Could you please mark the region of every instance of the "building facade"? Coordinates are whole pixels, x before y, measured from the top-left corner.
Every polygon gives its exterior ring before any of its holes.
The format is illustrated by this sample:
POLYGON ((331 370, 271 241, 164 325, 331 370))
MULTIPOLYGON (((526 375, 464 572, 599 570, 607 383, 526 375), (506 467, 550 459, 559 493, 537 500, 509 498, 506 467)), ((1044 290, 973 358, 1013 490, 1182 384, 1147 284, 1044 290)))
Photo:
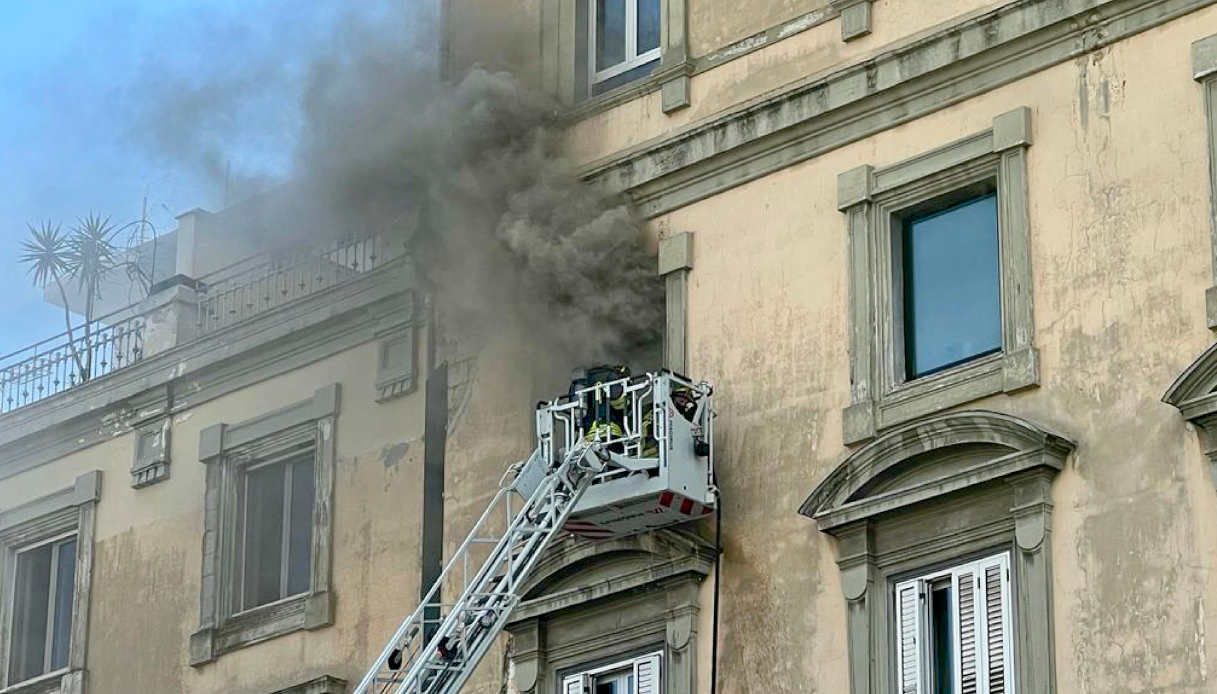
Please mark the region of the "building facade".
MULTIPOLYGON (((510 71, 559 102, 567 151, 590 185, 627 196, 646 219, 667 289, 664 365, 715 385, 719 519, 601 543, 564 536, 547 553, 503 636, 464 691, 545 693, 842 692, 877 694, 1108 692, 1183 694, 1217 689, 1217 620, 1217 395, 1217 6, 1202 0, 869 1, 545 0, 494 3, 447 1, 443 61, 450 80, 477 64, 510 71)), ((293 258, 222 258, 224 215, 186 214, 174 239, 175 273, 92 338, 108 352, 87 384, 71 380, 71 354, 61 339, 0 367, 0 692, 347 692, 478 516, 507 464, 528 455, 533 402, 567 387, 533 346, 505 337, 473 351, 447 340, 407 250, 367 236, 293 258)))

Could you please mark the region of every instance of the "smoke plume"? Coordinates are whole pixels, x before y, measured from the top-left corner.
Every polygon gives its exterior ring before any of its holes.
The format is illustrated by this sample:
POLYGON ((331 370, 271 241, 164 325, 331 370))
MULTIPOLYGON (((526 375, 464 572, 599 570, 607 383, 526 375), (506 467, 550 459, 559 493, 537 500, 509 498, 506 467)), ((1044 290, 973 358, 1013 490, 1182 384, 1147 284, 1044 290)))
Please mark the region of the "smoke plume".
MULTIPOLYGON (((509 330, 537 339, 569 361, 626 360, 658 345, 663 321, 663 291, 639 221, 627 205, 587 186, 562 154, 556 104, 509 74, 477 68, 448 82, 438 79, 434 48, 385 28, 385 23, 347 16, 335 27, 323 53, 313 57, 304 71, 299 102, 300 125, 287 182, 264 194, 257 233, 273 238, 286 233, 292 241, 373 230, 392 235, 410 248, 448 326, 459 340, 475 343, 509 330)), ((219 99, 211 106, 224 112, 240 112, 233 100, 256 98, 258 86, 245 77, 203 90, 219 99)), ((218 162, 214 137, 157 137, 159 147, 203 144, 194 161, 218 162)), ((410 11, 411 37, 438 32, 427 12, 410 11)), ((252 66, 243 74, 269 78, 277 73, 270 67, 252 66)), ((206 110, 192 102, 201 126, 206 126, 206 110)), ((178 114, 177 127, 190 127, 178 114)))

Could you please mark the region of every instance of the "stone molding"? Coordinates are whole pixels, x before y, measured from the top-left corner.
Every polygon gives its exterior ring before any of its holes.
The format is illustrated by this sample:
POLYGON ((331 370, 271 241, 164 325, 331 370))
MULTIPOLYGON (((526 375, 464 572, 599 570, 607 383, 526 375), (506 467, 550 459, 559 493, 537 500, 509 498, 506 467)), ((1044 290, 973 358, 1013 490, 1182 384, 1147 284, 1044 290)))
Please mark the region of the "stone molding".
POLYGON ((1196 427, 1201 449, 1210 463, 1210 470, 1215 484, 1217 484, 1217 391, 1217 343, 1209 347, 1179 375, 1162 396, 1162 401, 1176 408, 1185 419, 1196 427))
POLYGON ((846 611, 851 694, 877 694, 894 689, 892 592, 896 582, 926 569, 1003 549, 1010 553, 1015 590, 1015 667, 1021 693, 1050 694, 1055 691, 1053 644, 1051 545, 1051 483, 1075 447, 1071 441, 1017 417, 987 411, 970 411, 941 415, 912 423, 875 440, 849 456, 816 487, 799 512, 815 519, 820 530, 837 538, 839 568, 846 611), (942 525, 943 512, 970 522, 942 525))
POLYGON ((850 403, 843 413, 844 443, 851 444, 867 440, 885 428, 995 393, 1016 391, 1038 384, 1038 354, 1034 344, 1026 151, 1032 142, 1030 109, 1023 107, 995 116, 989 129, 886 167, 860 166, 838 176, 838 206, 846 218, 849 262, 850 370, 850 403), (974 359, 937 373, 907 381, 904 375, 902 322, 898 294, 893 287, 898 270, 892 239, 899 233, 899 217, 918 204, 979 186, 997 192, 1000 257, 1002 348, 998 354, 974 359))
POLYGON ((687 338, 688 282, 693 260, 693 234, 688 231, 662 238, 659 243, 658 262, 658 274, 664 277, 666 302, 663 362, 665 367, 678 373, 684 373, 687 366, 687 338))
POLYGON ((75 531, 77 540, 76 566, 72 605, 72 621, 67 668, 9 686, 7 681, 8 665, 7 660, 12 618, 9 600, 0 592, 0 660, 0 689, 6 694, 81 694, 85 691, 89 619, 96 510, 101 493, 102 471, 94 471, 79 475, 71 486, 18 506, 0 511, 0 585, 12 586, 16 551, 24 546, 75 531))
POLYGON ((347 681, 330 675, 325 675, 285 688, 277 690, 270 694, 345 694, 347 686, 347 681))
POLYGON ((189 662, 195 667, 210 663, 224 653, 302 629, 316 629, 332 624, 334 607, 331 586, 333 495, 335 471, 335 425, 340 403, 340 386, 336 383, 318 389, 311 398, 237 424, 218 423, 200 431, 199 460, 207 466, 199 629, 190 635, 189 662), (308 593, 237 613, 232 585, 235 578, 236 509, 237 489, 242 466, 305 444, 314 447, 315 496, 312 523, 312 573, 308 593))
POLYGON ((587 166, 584 177, 612 192, 628 191, 647 217, 657 216, 925 115, 1153 27, 1214 2, 1208 0, 1017 0, 996 9, 973 12, 960 20, 910 37, 852 64, 807 79, 776 94, 763 96, 731 111, 693 125, 675 135, 646 143, 587 166))
POLYGON ((1199 83, 1203 94, 1209 177, 1210 206, 1209 213, 1211 269, 1214 285, 1206 289, 1206 323, 1210 329, 1217 329, 1217 35, 1213 35, 1192 43, 1191 47, 1193 74, 1193 79, 1199 83))

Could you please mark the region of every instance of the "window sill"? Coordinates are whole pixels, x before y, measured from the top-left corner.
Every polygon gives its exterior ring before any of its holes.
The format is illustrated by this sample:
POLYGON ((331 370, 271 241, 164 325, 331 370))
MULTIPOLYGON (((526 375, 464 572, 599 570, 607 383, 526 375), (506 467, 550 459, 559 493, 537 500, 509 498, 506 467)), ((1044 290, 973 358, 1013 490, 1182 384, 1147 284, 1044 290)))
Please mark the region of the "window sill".
POLYGON ((1004 351, 978 358, 938 373, 892 387, 879 395, 875 403, 864 402, 852 405, 845 410, 846 444, 857 443, 871 438, 884 430, 930 414, 1000 393, 1012 393, 1038 384, 1037 354, 1033 347, 1016 352, 1004 351), (867 426, 873 421, 873 431, 867 426))
POLYGON ((615 88, 604 93, 589 97, 569 107, 562 115, 562 119, 568 123, 576 122, 611 109, 662 89, 663 84, 677 78, 690 74, 691 62, 687 62, 671 66, 659 66, 647 76, 615 88))
POLYGON ((83 690, 83 671, 63 668, 0 689, 0 694, 80 694, 83 690))
POLYGON ((211 662, 223 654, 297 631, 318 629, 333 624, 332 602, 328 591, 297 596, 242 612, 229 618, 217 627, 205 627, 192 634, 190 640, 190 665, 198 666, 211 662))

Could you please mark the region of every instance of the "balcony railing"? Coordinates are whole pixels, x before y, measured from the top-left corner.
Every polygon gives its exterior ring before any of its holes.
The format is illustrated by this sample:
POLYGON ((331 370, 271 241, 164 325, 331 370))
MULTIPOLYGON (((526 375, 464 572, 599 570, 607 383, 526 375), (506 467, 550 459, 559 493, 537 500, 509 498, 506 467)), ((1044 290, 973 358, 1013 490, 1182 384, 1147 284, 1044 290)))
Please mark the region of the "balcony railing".
MULTIPOLYGON (((406 254, 403 243, 376 233, 337 241, 319 247, 299 248, 256 255, 200 278, 196 286, 198 299, 194 339, 365 275, 406 254)), ((165 335, 162 327, 147 335, 148 319, 156 309, 137 304, 125 308, 64 333, 0 357, 0 414, 8 413, 125 368, 156 352, 191 338, 190 334, 165 335), (145 346, 145 337, 153 341, 145 346)))
POLYGON ((0 413, 7 413, 113 372, 139 361, 144 355, 144 319, 127 308, 74 328, 70 333, 66 332, 4 356, 0 356, 0 413))
POLYGON ((399 241, 391 241, 378 233, 335 241, 320 247, 282 251, 262 254, 200 278, 200 298, 198 316, 198 333, 204 334, 238 323, 260 313, 343 283, 380 267, 404 254, 404 244, 399 241))

